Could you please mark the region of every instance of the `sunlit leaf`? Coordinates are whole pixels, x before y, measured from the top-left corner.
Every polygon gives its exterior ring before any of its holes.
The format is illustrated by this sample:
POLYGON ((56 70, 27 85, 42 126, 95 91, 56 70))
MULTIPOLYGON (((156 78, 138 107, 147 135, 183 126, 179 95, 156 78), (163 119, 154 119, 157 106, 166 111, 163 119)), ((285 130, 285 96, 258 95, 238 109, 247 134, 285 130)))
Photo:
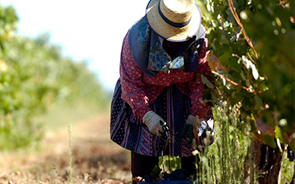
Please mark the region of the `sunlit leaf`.
POLYGON ((275 137, 282 143, 287 143, 287 139, 285 134, 283 134, 282 129, 278 126, 276 126, 275 129, 275 137))
POLYGON ((268 145, 272 147, 272 148, 276 148, 277 146, 276 142, 274 137, 267 135, 262 135, 264 134, 260 135, 261 139, 263 143, 268 145))
POLYGON ((214 85, 203 75, 201 75, 201 79, 202 83, 206 85, 208 87, 212 89, 214 88, 214 85))

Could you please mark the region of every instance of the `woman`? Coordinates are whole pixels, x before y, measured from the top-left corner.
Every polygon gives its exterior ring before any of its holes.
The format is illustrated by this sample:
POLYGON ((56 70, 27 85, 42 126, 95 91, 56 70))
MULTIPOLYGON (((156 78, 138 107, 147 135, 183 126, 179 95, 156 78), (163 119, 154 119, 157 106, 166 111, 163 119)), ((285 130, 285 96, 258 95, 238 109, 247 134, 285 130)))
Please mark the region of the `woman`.
POLYGON ((181 156, 181 167, 186 170, 188 176, 196 174, 195 158, 192 154, 193 149, 191 145, 192 138, 196 138, 198 145, 202 145, 203 138, 205 134, 204 129, 210 129, 213 135, 213 116, 210 106, 203 101, 202 96, 206 87, 201 82, 202 75, 210 80, 211 76, 211 71, 206 60, 206 54, 207 42, 205 38, 205 30, 201 23, 201 17, 199 9, 192 0, 151 0, 148 4, 145 16, 132 26, 124 38, 121 55, 120 68, 120 77, 115 88, 111 109, 111 138, 114 142, 131 151, 131 169, 133 177, 149 175, 158 161, 158 157, 164 155, 181 156), (189 133, 185 130, 194 130, 189 133))

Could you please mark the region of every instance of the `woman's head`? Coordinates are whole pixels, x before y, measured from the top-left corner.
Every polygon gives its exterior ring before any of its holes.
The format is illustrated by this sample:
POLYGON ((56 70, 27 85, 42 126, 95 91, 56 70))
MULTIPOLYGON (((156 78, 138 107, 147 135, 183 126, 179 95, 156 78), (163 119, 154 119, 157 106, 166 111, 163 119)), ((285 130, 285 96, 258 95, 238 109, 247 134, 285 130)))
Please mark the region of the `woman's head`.
POLYGON ((200 27, 201 23, 201 16, 199 8, 195 5, 194 0, 150 0, 146 11, 147 17, 149 24, 154 31, 162 37, 170 41, 179 42, 185 41, 195 35, 200 27))

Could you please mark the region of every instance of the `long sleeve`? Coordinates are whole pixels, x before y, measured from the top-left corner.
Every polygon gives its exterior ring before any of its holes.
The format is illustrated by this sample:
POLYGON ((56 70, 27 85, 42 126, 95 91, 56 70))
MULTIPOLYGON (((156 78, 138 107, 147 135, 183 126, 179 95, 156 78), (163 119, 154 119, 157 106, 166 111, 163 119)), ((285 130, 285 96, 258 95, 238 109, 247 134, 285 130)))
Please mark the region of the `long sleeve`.
POLYGON ((199 68, 196 70, 195 75, 193 80, 189 82, 188 86, 190 90, 189 96, 191 100, 192 105, 191 110, 190 109, 192 115, 197 116, 201 119, 205 117, 210 107, 209 105, 205 103, 202 97, 204 92, 204 85, 201 80, 201 75, 203 75, 209 80, 211 80, 211 70, 206 60, 207 56, 206 49, 207 51, 207 41, 206 39, 203 46, 199 57, 199 68))
POLYGON ((135 116, 140 118, 142 119, 145 113, 151 110, 149 106, 149 100, 145 92, 145 86, 142 80, 144 74, 143 73, 139 67, 137 66, 132 57, 132 54, 129 46, 128 37, 128 32, 125 38, 124 38, 121 55, 120 68, 120 77, 122 89, 122 99, 128 103, 132 109, 135 116))

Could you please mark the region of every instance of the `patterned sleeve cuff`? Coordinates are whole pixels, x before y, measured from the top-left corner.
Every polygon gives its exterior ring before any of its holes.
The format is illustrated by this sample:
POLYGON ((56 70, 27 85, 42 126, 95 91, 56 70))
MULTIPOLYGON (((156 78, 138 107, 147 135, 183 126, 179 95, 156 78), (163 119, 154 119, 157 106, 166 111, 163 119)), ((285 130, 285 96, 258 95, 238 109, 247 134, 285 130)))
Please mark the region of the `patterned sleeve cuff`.
POLYGON ((148 106, 143 106, 137 109, 136 110, 134 113, 136 117, 140 118, 141 120, 145 114, 149 111, 151 111, 150 107, 148 106))

